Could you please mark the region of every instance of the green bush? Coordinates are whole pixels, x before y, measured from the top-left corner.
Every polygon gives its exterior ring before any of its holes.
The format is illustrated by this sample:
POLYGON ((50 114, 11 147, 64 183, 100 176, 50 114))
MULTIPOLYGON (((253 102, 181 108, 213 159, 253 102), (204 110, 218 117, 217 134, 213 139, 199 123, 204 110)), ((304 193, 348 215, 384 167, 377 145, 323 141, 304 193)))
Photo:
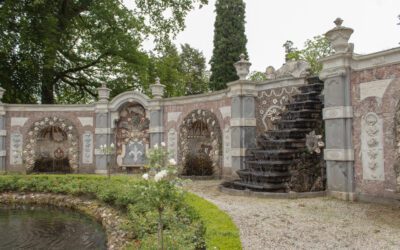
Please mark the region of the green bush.
MULTIPOLYGON (((126 229, 130 230, 135 237, 135 243, 130 248, 151 249, 157 247, 156 241, 152 241, 157 231, 157 219, 156 212, 141 205, 140 202, 143 190, 143 186, 147 185, 144 181, 134 178, 126 176, 117 176, 110 179, 101 176, 79 175, 2 175, 0 178, 0 192, 44 192, 77 196, 88 196, 99 200, 107 204, 114 206, 124 212, 130 220, 129 225, 125 225, 126 229)), ((193 209, 185 204, 178 204, 175 206, 171 206, 165 214, 165 229, 166 235, 178 236, 172 241, 167 240, 166 243, 171 245, 165 245, 170 249, 202 249, 198 246, 204 245, 203 235, 197 232, 203 232, 203 228, 198 216, 191 210, 193 209)))

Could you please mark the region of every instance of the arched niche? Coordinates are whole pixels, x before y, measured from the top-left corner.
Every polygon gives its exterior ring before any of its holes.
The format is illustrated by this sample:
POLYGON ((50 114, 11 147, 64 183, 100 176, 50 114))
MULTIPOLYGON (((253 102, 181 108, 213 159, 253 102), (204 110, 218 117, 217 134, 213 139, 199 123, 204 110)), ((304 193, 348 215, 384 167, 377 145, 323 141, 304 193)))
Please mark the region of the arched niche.
POLYGON ((203 110, 199 109, 191 112, 184 118, 179 128, 179 147, 178 160, 184 167, 184 169, 191 166, 184 166, 189 160, 189 157, 198 156, 204 158, 204 155, 212 161, 213 174, 215 176, 221 176, 222 172, 221 166, 222 152, 222 135, 220 126, 216 115, 208 110, 203 110))
POLYGON ((149 146, 149 120, 146 116, 146 110, 141 103, 135 102, 127 102, 120 106, 118 113, 118 117, 115 121, 116 151, 117 159, 117 165, 120 167, 135 167, 144 166, 146 159, 146 152, 149 146))
POLYGON ((109 108, 111 112, 115 111, 119 111, 126 103, 137 103, 143 106, 146 110, 148 106, 148 102, 150 99, 148 96, 142 93, 135 91, 127 91, 118 95, 111 100, 109 104, 109 108))
POLYGON ((79 142, 77 130, 73 123, 66 119, 54 116, 50 117, 46 117, 33 123, 25 137, 26 138, 22 154, 27 173, 34 172, 56 172, 69 173, 78 171, 79 163, 79 158, 78 154, 79 150, 79 142))

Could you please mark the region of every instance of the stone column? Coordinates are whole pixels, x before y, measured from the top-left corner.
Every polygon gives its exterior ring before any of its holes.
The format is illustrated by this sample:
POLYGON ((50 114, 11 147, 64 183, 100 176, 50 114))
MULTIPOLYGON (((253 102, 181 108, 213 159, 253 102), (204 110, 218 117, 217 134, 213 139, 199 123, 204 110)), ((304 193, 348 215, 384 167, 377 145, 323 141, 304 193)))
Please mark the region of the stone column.
POLYGON ((353 113, 351 101, 350 70, 351 59, 353 54, 353 44, 348 43, 353 30, 342 25, 343 20, 339 18, 335 20, 336 27, 324 34, 329 40, 332 47, 335 51, 334 55, 322 59, 323 69, 319 76, 324 82, 324 101, 323 118, 325 122, 325 134, 326 148, 324 151, 324 159, 326 160, 327 176, 327 189, 330 194, 338 198, 346 200, 354 200, 354 151, 352 141, 352 121, 353 113))
POLYGON ((245 167, 244 163, 246 156, 246 150, 250 148, 255 148, 256 144, 256 128, 255 107, 257 92, 253 81, 246 80, 251 65, 252 64, 245 60, 244 55, 241 55, 241 60, 234 64, 239 78, 239 80, 227 84, 229 88, 229 92, 228 94, 231 98, 231 120, 230 124, 231 128, 231 145, 232 167, 232 172, 234 172, 245 167))
POLYGON ((159 144, 164 141, 163 135, 164 131, 163 122, 163 110, 161 101, 164 94, 164 90, 165 86, 160 83, 160 79, 156 77, 156 83, 151 85, 150 86, 152 93, 153 99, 149 101, 150 123, 149 127, 150 141, 150 147, 152 147, 156 144, 160 145, 159 144))
POLYGON ((5 110, 4 105, 1 101, 5 91, 4 89, 0 87, 0 172, 7 171, 6 166, 6 141, 7 131, 5 125, 5 110))
POLYGON ((102 154, 101 149, 100 151, 100 146, 105 144, 110 145, 112 141, 111 128, 111 122, 110 113, 108 108, 110 89, 107 88, 106 84, 103 83, 102 86, 97 89, 98 91, 99 99, 95 106, 95 160, 96 166, 95 173, 102 174, 107 174, 107 156, 102 154))

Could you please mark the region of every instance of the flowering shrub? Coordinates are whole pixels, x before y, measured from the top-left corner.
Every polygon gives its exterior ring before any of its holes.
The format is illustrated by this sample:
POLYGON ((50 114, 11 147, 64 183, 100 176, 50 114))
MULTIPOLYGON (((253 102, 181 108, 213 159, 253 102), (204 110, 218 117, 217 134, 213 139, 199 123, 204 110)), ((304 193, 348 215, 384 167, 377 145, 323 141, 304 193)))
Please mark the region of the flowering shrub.
POLYGON ((167 161, 168 156, 168 152, 165 146, 165 143, 162 142, 160 147, 157 143, 152 149, 150 149, 147 156, 149 165, 146 167, 150 170, 141 177, 148 182, 143 186, 142 195, 142 200, 141 204, 143 204, 150 208, 154 209, 157 213, 158 218, 158 240, 160 249, 164 249, 164 232, 165 228, 164 217, 165 212, 171 210, 176 210, 176 207, 182 206, 184 202, 183 190, 177 186, 182 182, 177 176, 178 171, 177 170, 176 162, 173 158, 167 161))

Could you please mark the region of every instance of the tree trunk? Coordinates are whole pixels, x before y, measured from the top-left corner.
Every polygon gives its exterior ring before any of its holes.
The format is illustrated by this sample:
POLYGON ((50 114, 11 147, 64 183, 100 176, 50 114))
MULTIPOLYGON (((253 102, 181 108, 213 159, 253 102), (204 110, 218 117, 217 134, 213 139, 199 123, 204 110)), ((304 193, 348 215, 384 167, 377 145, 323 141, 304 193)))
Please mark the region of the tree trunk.
POLYGON ((41 100, 42 104, 53 104, 55 103, 54 92, 54 73, 53 69, 48 68, 44 68, 46 69, 43 69, 42 83, 41 88, 41 100))

